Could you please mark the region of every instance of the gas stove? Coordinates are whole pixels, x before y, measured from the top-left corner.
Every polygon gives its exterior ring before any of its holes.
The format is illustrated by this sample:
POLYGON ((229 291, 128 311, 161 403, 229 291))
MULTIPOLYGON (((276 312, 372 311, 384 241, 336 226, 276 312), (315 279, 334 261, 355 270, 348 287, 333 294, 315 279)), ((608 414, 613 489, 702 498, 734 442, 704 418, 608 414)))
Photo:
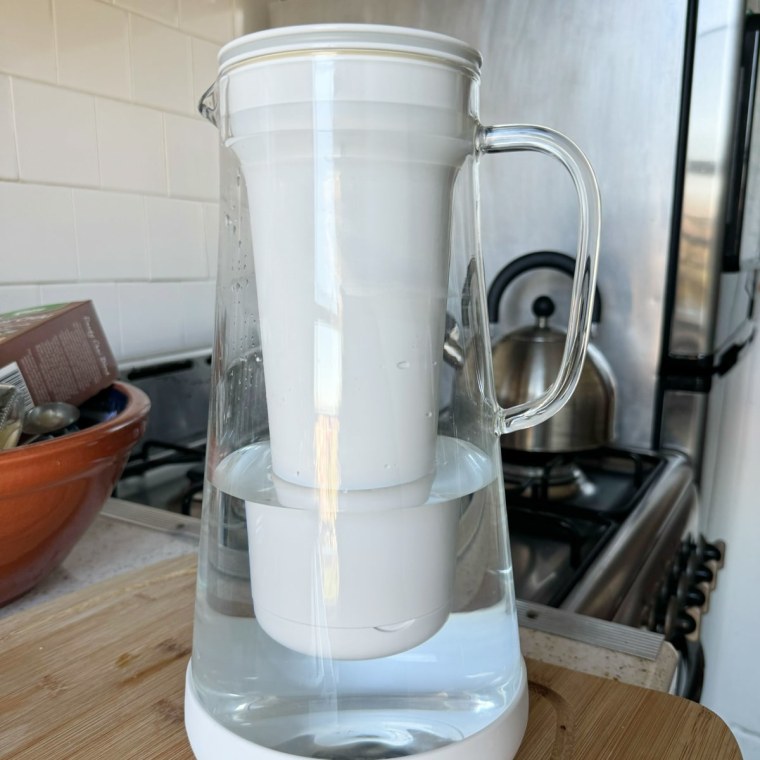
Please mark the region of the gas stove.
MULTIPOLYGON (((505 488, 516 596, 520 600, 662 633, 690 663, 679 693, 698 699, 701 680, 700 617, 707 609, 724 553, 723 546, 706 542, 696 531, 698 498, 692 469, 687 459, 678 453, 602 448, 580 454, 536 457, 503 450, 505 488)), ((114 496, 186 515, 199 516, 201 508, 209 368, 206 356, 180 364, 135 370, 126 377, 146 390, 153 400, 152 421, 145 441, 135 451, 114 496)))
POLYGON ((679 454, 604 448, 573 456, 559 455, 536 464, 535 459, 509 454, 504 466, 507 504, 517 596, 554 607, 635 626, 645 625, 655 589, 669 571, 684 542, 696 533, 697 491, 689 462, 679 454))

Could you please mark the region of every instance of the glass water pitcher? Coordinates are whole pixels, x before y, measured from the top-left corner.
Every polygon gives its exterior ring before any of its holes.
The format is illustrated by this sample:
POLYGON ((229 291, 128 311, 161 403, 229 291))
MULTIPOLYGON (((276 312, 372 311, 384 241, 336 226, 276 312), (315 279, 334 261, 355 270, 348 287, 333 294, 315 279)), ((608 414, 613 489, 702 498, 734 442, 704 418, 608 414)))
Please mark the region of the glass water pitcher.
POLYGON ((599 238, 599 196, 589 162, 567 138, 546 128, 526 125, 485 127, 478 120, 479 53, 459 40, 419 30, 374 25, 318 25, 268 30, 235 40, 221 50, 219 76, 204 97, 200 109, 220 130, 222 179, 215 343, 192 661, 187 672, 185 723, 198 760, 378 759, 410 756, 434 760, 506 760, 516 753, 527 721, 527 681, 518 639, 498 436, 541 422, 565 404, 577 381, 588 341, 599 238), (485 153, 534 150, 560 159, 574 180, 580 203, 579 241, 567 341, 560 374, 539 400, 504 410, 495 401, 478 224, 478 163, 485 153))

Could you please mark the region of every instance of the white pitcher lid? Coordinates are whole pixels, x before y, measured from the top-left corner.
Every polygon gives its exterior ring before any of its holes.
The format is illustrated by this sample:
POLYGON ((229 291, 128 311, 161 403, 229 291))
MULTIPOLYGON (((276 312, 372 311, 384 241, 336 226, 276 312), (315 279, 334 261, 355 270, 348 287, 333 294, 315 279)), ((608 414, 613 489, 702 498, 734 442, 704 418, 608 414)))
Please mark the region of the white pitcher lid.
POLYGON ((397 26, 365 24, 315 24, 274 28, 253 33, 236 39, 227 44, 220 50, 218 58, 220 71, 231 65, 253 58, 275 54, 315 51, 355 50, 386 51, 432 56, 477 72, 483 60, 477 50, 456 38, 429 31, 397 26))

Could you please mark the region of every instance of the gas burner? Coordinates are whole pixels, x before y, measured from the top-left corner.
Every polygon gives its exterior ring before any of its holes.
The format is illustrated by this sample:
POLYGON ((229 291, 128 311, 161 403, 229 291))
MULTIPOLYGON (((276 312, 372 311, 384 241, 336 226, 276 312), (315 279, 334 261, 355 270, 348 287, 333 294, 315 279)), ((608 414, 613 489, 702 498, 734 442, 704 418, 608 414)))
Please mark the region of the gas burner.
POLYGON ((133 452, 114 491, 116 497, 189 515, 202 495, 205 453, 205 447, 202 442, 194 445, 181 445, 165 441, 149 439, 133 452))
POLYGON ((516 493, 527 499, 555 501, 565 501, 580 495, 591 496, 595 493, 595 486, 575 461, 551 461, 543 465, 532 465, 503 462, 503 472, 507 494, 516 493))

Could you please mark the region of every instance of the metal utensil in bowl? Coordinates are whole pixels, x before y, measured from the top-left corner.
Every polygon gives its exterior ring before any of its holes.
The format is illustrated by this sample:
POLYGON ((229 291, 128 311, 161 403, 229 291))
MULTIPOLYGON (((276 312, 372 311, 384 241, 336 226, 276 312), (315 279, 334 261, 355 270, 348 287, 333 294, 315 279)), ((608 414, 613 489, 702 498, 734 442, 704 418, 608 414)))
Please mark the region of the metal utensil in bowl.
POLYGON ((79 409, 74 405, 64 402, 46 402, 38 405, 29 410, 24 416, 22 429, 24 434, 32 437, 23 442, 30 443, 45 435, 59 431, 76 422, 80 415, 79 409))

